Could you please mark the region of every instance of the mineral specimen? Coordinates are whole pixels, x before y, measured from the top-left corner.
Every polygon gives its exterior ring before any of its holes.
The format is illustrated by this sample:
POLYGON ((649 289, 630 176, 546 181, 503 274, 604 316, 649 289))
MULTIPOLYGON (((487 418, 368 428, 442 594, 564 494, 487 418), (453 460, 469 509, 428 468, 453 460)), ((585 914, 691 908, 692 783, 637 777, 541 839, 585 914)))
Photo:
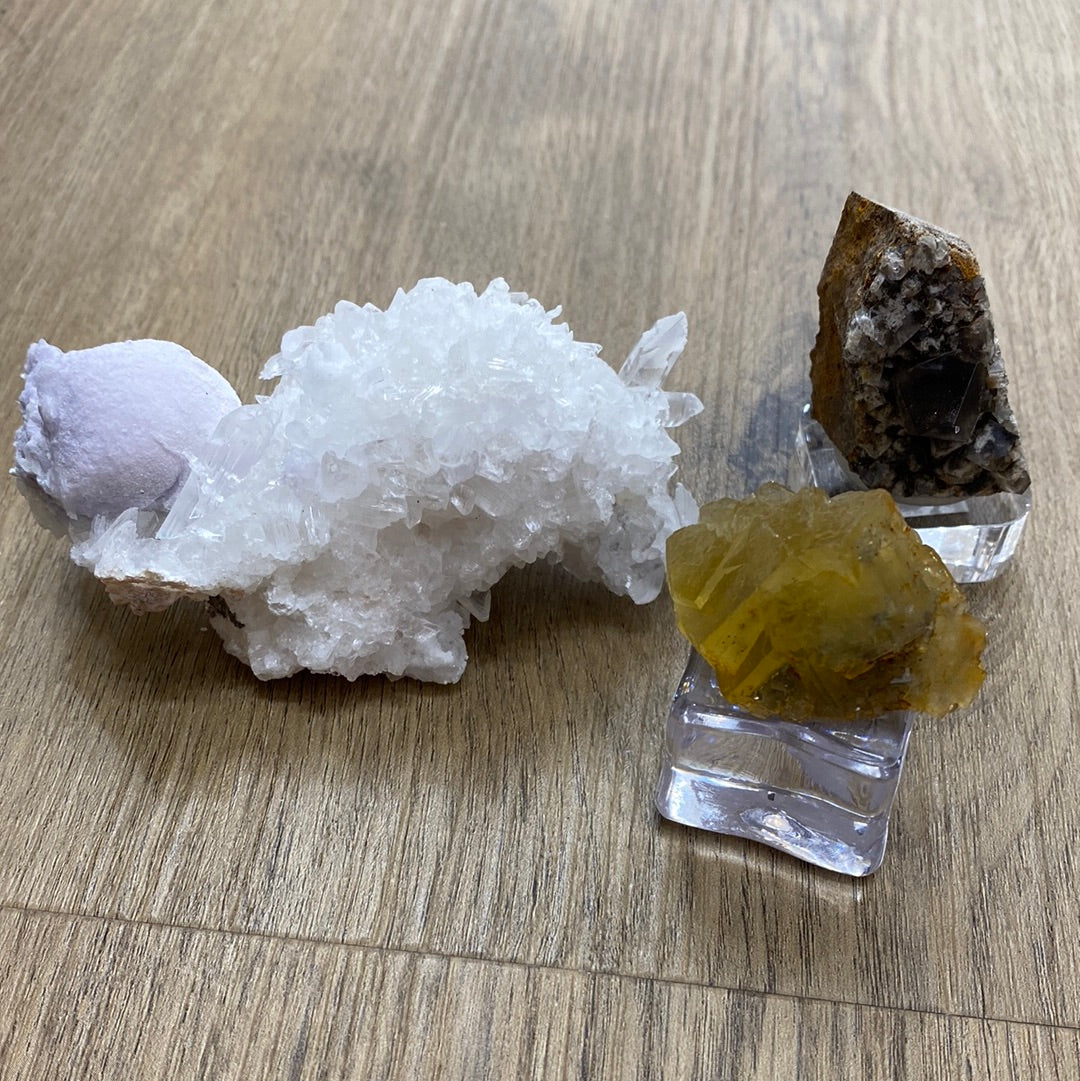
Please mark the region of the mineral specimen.
POLYGON ((431 278, 396 296, 386 311, 343 301, 313 325, 288 332, 262 376, 278 380, 273 392, 227 413, 190 457, 190 473, 166 515, 129 506, 114 516, 111 500, 86 535, 73 534, 72 557, 104 581, 112 597, 145 611, 166 606, 179 596, 211 599, 212 622, 229 649, 263 678, 284 677, 303 668, 354 677, 375 672, 450 683, 461 675, 467 658, 462 635, 471 618, 487 619, 490 587, 510 568, 545 558, 643 604, 662 589, 664 541, 674 528, 696 519, 696 503, 673 479, 677 446, 666 432, 701 410, 693 394, 665 392, 660 385, 686 344, 685 316, 663 318, 639 342, 618 374, 542 305, 496 280, 479 296, 471 285, 431 278))
POLYGON ((985 638, 983 626, 968 612, 962 595, 935 552, 919 542, 883 489, 846 493, 828 499, 819 488, 793 492, 769 483, 746 501, 725 499, 702 506, 698 523, 677 531, 667 540, 668 580, 680 629, 716 672, 718 686, 729 701, 760 717, 779 715, 791 720, 846 719, 912 709, 939 716, 972 700, 984 677, 979 661, 985 638))
POLYGON ((935 227, 851 193, 848 198, 819 282, 820 327, 811 355, 812 411, 852 468, 868 486, 888 489, 897 499, 957 499, 1000 492, 1024 492, 1029 484, 1015 420, 1007 399, 1005 370, 994 331, 984 282, 972 251, 962 240, 935 227))
POLYGON ((241 405, 235 391, 218 372, 175 343, 141 339, 65 353, 42 340, 29 347, 24 372, 24 388, 19 400, 23 421, 15 440, 15 474, 30 497, 63 525, 88 522, 98 514, 113 518, 129 507, 144 510, 165 510, 188 474, 187 457, 199 447, 224 415, 241 405))

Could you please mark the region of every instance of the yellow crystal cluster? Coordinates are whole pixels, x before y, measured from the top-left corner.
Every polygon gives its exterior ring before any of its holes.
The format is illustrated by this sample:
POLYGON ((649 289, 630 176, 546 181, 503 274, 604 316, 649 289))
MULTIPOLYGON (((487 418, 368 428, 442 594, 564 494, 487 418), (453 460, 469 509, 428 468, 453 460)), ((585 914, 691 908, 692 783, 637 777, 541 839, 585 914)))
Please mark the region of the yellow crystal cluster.
POLYGON ((793 493, 778 484, 767 484, 746 501, 724 499, 702 506, 699 523, 673 533, 667 544, 668 581, 680 629, 715 670, 719 689, 729 701, 760 717, 779 715, 792 720, 852 719, 899 710, 913 710, 939 716, 972 701, 985 675, 979 660, 985 641, 985 627, 967 611, 965 599, 937 554, 918 540, 885 490, 846 493, 830 498, 813 487, 793 493))

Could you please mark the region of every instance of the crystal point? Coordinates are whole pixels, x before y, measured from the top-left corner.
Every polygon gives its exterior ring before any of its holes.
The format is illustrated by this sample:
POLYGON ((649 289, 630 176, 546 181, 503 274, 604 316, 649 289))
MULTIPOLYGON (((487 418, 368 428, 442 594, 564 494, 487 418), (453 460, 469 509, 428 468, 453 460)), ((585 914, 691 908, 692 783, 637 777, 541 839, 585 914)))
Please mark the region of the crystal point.
POLYGON ((885 488, 897 498, 960 499, 1003 492, 1022 493, 1030 486, 1016 423, 1007 398, 1004 366, 994 331, 985 285, 973 252, 963 240, 931 225, 852 193, 848 198, 819 282, 820 328, 811 356, 812 412, 853 469, 868 486, 885 488))

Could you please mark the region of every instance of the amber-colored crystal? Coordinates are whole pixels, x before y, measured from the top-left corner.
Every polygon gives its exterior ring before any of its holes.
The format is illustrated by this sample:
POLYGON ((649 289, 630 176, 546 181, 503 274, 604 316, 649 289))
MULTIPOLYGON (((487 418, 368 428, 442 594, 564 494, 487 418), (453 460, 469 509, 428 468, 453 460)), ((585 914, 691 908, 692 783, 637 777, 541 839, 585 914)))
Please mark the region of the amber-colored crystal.
POLYGON ((733 703, 759 716, 779 715, 789 719, 851 719, 898 710, 914 710, 939 716, 972 701, 985 675, 979 661, 985 640, 984 626, 968 612, 964 598, 940 559, 905 523, 890 495, 882 490, 844 493, 830 499, 817 488, 795 492, 769 483, 746 501, 725 499, 702 506, 699 524, 674 532, 667 545, 668 580, 680 629, 716 670, 719 689, 733 703))

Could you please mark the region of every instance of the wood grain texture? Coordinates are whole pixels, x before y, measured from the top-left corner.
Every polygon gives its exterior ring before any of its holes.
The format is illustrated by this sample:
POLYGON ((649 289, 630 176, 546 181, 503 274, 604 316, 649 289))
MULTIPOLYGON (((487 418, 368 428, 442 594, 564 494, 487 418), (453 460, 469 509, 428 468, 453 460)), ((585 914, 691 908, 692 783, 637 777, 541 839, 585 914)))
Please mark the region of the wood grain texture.
POLYGON ((1036 509, 1014 569, 968 595, 990 626, 989 681, 974 709, 916 732, 884 869, 867 882, 846 881, 754 846, 659 823, 651 807, 664 708, 685 659, 666 601, 641 609, 541 567, 510 575, 495 591, 492 622, 469 631, 470 669, 457 687, 305 677, 262 685, 227 658, 195 607, 139 618, 112 607, 10 490, 0 505, 0 921, 12 977, 0 981, 0 1077, 49 1077, 50 1062, 98 1064, 97 1076, 127 1076, 126 1063, 183 1062, 185 1076, 278 1076, 302 1042, 301 1072, 384 1077, 516 1075, 516 1048, 535 1076, 708 1076, 712 1059, 734 1076, 1074 1077, 1080 1013, 1080 803, 1076 783, 1080 470, 1073 435, 1080 404, 1075 298, 1080 290, 1080 22, 1067 0, 880 5, 812 0, 748 3, 450 0, 438 8, 357 0, 243 0, 214 4, 144 0, 9 0, 0 6, 0 185, 6 239, 0 298, 0 409, 12 433, 24 347, 41 335, 67 349, 127 336, 174 338, 221 369, 246 397, 284 330, 317 317, 342 296, 385 304, 396 287, 433 273, 483 284, 496 274, 554 306, 614 363, 657 316, 685 309, 692 342, 672 381, 704 398, 708 411, 681 432, 683 477, 700 498, 742 494, 784 473, 815 330, 817 276, 849 188, 946 226, 972 243, 985 272, 1035 484, 1036 509), (457 1026, 502 1057, 470 1060, 457 1026), (257 1026, 249 992, 276 1021, 257 1026))
POLYGON ((414 953, 246 936, 38 913, 0 911, 0 1054, 13 1064, 11 1081, 57 1081, 95 1076, 251 1078, 562 1078, 599 1077, 773 1081, 786 1078, 829 1081, 856 1065, 862 1077, 1024 1077, 1068 1081, 1080 1074, 1080 1039, 1076 1033, 1046 1027, 783 998, 666 982, 414 953))

